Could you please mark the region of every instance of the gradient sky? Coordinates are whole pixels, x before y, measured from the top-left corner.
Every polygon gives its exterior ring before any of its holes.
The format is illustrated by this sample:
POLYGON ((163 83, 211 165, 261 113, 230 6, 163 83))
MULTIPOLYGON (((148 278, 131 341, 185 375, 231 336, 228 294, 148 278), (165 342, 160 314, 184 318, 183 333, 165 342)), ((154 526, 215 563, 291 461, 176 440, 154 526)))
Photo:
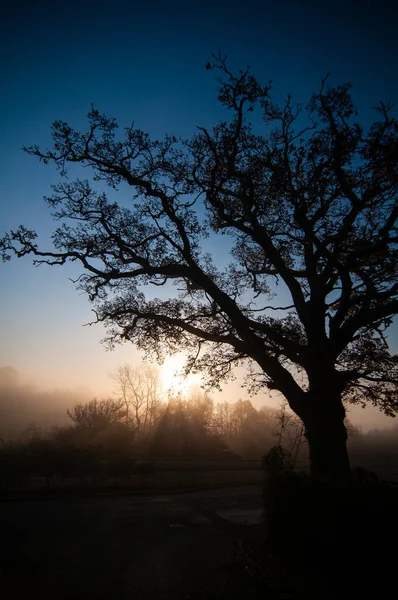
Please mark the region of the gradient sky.
MULTIPOLYGON (((92 102, 100 111, 116 117, 122 127, 135 121, 136 126, 159 138, 168 132, 188 137, 198 125, 210 126, 218 121, 222 113, 217 105, 214 74, 205 70, 206 61, 219 49, 228 56, 231 68, 240 69, 249 64, 262 82, 273 80, 273 97, 283 99, 289 92, 299 101, 306 102, 328 71, 332 85, 350 80, 354 86, 353 94, 366 122, 371 118, 370 108, 380 99, 390 100, 397 105, 398 95, 396 60, 398 55, 396 27, 398 13, 392 1, 378 0, 315 1, 303 0, 185 2, 85 1, 21 1, 7 3, 0 17, 0 37, 2 68, 2 92, 0 96, 1 146, 0 177, 0 232, 24 224, 35 229, 45 239, 51 233, 52 223, 42 197, 59 178, 53 168, 44 166, 21 151, 21 146, 36 143, 43 146, 50 145, 50 125, 56 119, 68 120, 72 126, 84 128, 86 115, 92 102)), ((137 363, 141 358, 132 346, 121 347, 111 354, 98 343, 105 333, 100 327, 81 327, 92 318, 86 296, 78 295, 68 277, 76 276, 75 268, 33 268, 30 258, 0 265, 0 365, 10 365, 47 385, 72 388, 84 384, 97 393, 107 393, 111 386, 108 374, 124 362, 137 363)), ((225 398, 235 400, 246 393, 235 386, 228 386, 225 398)), ((362 421, 367 426, 382 422, 376 413, 368 410, 362 421)))

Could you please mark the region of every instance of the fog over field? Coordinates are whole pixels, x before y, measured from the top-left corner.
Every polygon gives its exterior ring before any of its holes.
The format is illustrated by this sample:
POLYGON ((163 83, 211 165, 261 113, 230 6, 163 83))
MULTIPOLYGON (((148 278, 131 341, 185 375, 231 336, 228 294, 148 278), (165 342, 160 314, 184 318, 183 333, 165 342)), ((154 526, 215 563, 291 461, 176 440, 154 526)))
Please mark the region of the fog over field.
MULTIPOLYGON (((0 371, 0 435, 15 435, 31 425, 46 429, 56 426, 63 426, 71 423, 66 413, 67 409, 71 409, 77 404, 87 402, 94 398, 100 399, 115 397, 116 389, 110 372, 104 380, 107 384, 103 393, 96 385, 68 385, 68 381, 60 381, 58 386, 52 385, 51 379, 24 371, 20 371, 10 366, 1 366, 0 371)), ((398 425, 396 419, 387 417, 376 408, 368 406, 364 409, 359 406, 352 405, 347 407, 347 415, 351 423, 362 433, 372 432, 372 435, 383 436, 383 431, 388 439, 398 425)), ((209 394, 215 403, 226 401, 232 403, 240 399, 249 399, 256 409, 266 407, 278 411, 283 399, 279 394, 274 393, 269 395, 261 394, 250 398, 244 390, 235 382, 225 386, 224 391, 209 394)), ((196 380, 193 387, 198 388, 196 380)), ((168 393, 163 391, 166 399, 168 393)))

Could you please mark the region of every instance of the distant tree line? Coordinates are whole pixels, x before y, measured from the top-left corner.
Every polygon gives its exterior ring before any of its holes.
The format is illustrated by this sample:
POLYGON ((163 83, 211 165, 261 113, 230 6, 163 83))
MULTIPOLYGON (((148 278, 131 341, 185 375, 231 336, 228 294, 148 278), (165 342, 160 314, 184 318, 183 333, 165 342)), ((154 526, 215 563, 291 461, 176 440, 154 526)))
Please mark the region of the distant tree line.
MULTIPOLYGON (((69 422, 64 425, 40 427, 33 423, 20 429, 19 434, 8 437, 0 432, 0 487, 9 479, 22 483, 33 474, 45 477, 48 483, 55 474, 64 478, 72 476, 96 478, 106 465, 106 474, 115 477, 134 471, 139 461, 151 461, 160 459, 207 460, 245 459, 259 461, 275 446, 286 451, 293 464, 307 459, 308 453, 303 425, 285 403, 278 409, 267 407, 256 409, 249 400, 215 402, 199 388, 193 389, 186 395, 165 396, 157 369, 148 366, 132 367, 124 365, 111 375, 116 387, 114 397, 103 399, 83 399, 76 402, 77 395, 69 398, 76 401, 66 412, 69 422)), ((363 434, 351 424, 346 423, 350 435, 349 444, 353 460, 359 464, 369 462, 387 463, 398 459, 398 441, 397 430, 363 434)), ((17 386, 16 373, 13 369, 3 370, 3 388, 12 395, 2 394, 10 402, 18 399, 23 391, 32 394, 31 390, 17 386)), ((44 399, 52 400, 50 395, 44 399)))
MULTIPOLYGON (((260 461, 261 457, 276 441, 288 444, 293 437, 295 423, 283 423, 282 432, 279 412, 270 408, 256 409, 249 400, 215 402, 199 388, 191 390, 188 395, 165 396, 156 369, 144 366, 136 368, 122 366, 112 376, 116 386, 113 398, 84 400, 77 402, 66 411, 69 423, 65 425, 41 428, 32 423, 13 436, 0 438, 0 486, 23 484, 38 477, 50 484, 54 477, 65 479, 87 479, 128 477, 133 473, 143 473, 155 460, 164 459, 236 461, 242 459, 252 459, 260 461)), ((7 371, 6 375, 16 375, 7 371)))
MULTIPOLYGON (((150 392, 135 394, 124 388, 123 395, 112 399, 94 400, 78 404, 66 412, 74 424, 54 429, 52 435, 60 439, 69 439, 75 446, 95 448, 99 452, 106 454, 123 451, 134 455, 183 458, 233 456, 259 460, 264 452, 275 443, 276 439, 281 436, 279 411, 265 407, 257 410, 249 400, 215 402, 199 389, 193 390, 186 396, 177 396, 163 399, 161 395, 155 395, 150 392)), ((284 443, 288 443, 292 435, 292 429, 297 426, 292 422, 283 431, 284 443)))

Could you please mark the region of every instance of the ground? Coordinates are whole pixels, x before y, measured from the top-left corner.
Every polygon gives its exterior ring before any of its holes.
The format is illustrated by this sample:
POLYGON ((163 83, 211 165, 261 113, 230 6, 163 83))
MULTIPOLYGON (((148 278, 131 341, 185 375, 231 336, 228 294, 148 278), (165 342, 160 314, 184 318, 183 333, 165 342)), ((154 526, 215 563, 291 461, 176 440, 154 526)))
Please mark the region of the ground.
POLYGON ((236 559, 239 542, 251 526, 258 521, 261 513, 261 490, 258 485, 217 490, 161 495, 52 498, 36 500, 4 501, 0 504, 1 554, 0 570, 1 596, 3 600, 22 598, 46 600, 86 599, 93 600, 133 600, 228 599, 257 599, 264 595, 263 584, 249 575, 236 559))

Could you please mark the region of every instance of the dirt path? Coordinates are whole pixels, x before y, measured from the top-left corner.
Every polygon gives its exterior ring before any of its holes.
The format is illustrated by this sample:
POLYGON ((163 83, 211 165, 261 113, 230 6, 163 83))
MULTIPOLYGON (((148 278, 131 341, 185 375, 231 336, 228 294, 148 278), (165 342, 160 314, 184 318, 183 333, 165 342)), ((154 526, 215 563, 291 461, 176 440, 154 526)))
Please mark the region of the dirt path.
POLYGON ((2 536, 0 587, 3 600, 12 600, 23 597, 44 600, 64 600, 68 599, 103 600, 147 599, 168 600, 212 598, 216 599, 259 598, 264 592, 236 565, 234 547, 246 527, 257 518, 261 504, 260 489, 256 486, 161 496, 65 499, 44 500, 33 502, 5 502, 0 505, 0 525, 2 536))

